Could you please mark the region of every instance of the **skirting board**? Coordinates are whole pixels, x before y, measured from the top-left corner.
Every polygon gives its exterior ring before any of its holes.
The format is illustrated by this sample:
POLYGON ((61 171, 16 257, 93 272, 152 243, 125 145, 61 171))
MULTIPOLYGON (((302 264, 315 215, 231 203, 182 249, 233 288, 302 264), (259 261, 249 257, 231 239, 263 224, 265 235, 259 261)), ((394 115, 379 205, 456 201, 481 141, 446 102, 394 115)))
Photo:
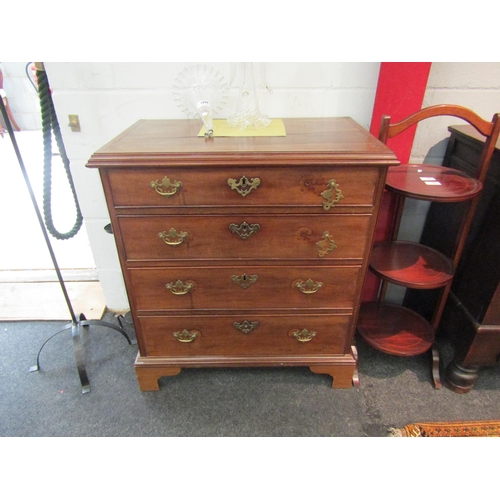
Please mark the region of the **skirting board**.
MULTIPOLYGON (((44 283, 0 283, 0 321, 63 320, 72 320, 59 282, 46 282, 44 283)), ((86 319, 101 319, 106 308, 106 304, 101 285, 98 281, 89 281, 87 282, 69 282, 65 284, 75 315, 85 314, 86 319)))

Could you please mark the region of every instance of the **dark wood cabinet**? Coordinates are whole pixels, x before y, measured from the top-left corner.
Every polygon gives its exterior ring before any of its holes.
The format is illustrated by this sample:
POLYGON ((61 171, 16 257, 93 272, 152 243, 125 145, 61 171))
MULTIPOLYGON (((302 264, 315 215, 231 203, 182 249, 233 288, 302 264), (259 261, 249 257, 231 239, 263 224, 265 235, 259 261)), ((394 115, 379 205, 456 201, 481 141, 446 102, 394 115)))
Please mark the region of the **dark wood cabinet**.
POLYGON ((190 367, 307 366, 314 372, 332 375, 334 387, 351 388, 356 370, 356 355, 353 338, 373 234, 388 167, 399 163, 393 152, 350 118, 285 119, 286 137, 198 137, 199 123, 193 120, 142 120, 92 155, 87 166, 98 168, 102 179, 139 345, 135 368, 141 390, 159 390, 158 379, 190 367))
MULTIPOLYGON (((500 355, 500 143, 498 143, 484 185, 482 193, 453 283, 440 326, 438 335, 452 339, 456 356, 447 368, 445 383, 449 389, 462 393, 469 392, 477 379, 481 367, 497 363, 500 355)), ((470 175, 474 174, 484 142, 483 138, 473 127, 465 125, 448 127, 451 133, 443 165, 460 170, 470 175)), ((458 204, 443 205, 431 204, 421 239, 422 243, 447 252, 452 245, 457 223, 460 218, 462 207, 458 204)), ((432 306, 433 297, 414 290, 407 294, 405 303, 415 308, 420 308, 421 313, 428 314, 432 306)))

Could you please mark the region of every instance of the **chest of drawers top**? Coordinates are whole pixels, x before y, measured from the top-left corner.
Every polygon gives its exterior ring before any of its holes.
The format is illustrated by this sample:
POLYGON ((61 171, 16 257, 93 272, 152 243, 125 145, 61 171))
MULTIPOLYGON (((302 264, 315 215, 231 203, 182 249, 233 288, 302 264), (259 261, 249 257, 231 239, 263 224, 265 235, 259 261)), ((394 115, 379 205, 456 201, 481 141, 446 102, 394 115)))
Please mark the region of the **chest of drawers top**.
POLYGON ((270 165, 283 166, 311 164, 372 165, 394 165, 394 153, 381 143, 366 130, 349 117, 336 118, 297 118, 283 119, 287 136, 279 137, 216 137, 207 140, 203 137, 199 137, 200 123, 195 120, 140 120, 93 154, 86 166, 101 168, 125 167, 140 168, 168 166, 249 165, 270 165))

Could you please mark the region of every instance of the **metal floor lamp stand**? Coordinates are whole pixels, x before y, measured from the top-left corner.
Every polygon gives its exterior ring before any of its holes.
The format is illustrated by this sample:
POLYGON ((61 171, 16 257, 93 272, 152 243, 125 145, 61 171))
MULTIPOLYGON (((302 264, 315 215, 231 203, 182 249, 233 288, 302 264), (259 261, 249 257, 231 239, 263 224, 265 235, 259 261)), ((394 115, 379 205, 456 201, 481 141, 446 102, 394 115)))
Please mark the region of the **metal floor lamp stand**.
POLYGON ((0 105, 2 114, 26 184, 49 252, 71 317, 71 323, 65 326, 46 340, 41 347, 37 356, 36 364, 30 368, 30 372, 39 370, 39 361, 41 352, 44 346, 54 337, 60 333, 70 330, 72 336, 75 359, 82 388, 82 393, 86 393, 90 392, 90 385, 84 361, 84 351, 81 337, 82 329, 95 325, 112 329, 120 333, 128 341, 129 345, 135 344, 137 342, 132 342, 123 328, 121 317, 118 317, 120 327, 104 321, 96 320, 87 320, 83 313, 77 317, 74 311, 59 267, 39 208, 21 155, 19 150, 12 126, 3 101, 0 97, 0 105))

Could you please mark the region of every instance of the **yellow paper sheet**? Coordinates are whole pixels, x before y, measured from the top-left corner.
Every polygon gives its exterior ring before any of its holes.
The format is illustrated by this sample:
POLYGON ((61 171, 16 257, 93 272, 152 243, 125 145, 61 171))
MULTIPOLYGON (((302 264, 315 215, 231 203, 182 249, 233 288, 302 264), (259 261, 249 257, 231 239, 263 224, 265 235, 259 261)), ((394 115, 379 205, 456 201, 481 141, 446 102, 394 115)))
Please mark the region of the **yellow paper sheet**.
MULTIPOLYGON (((239 130, 232 128, 228 125, 226 120, 213 120, 213 126, 214 128, 213 137, 271 137, 286 136, 286 131, 282 119, 272 119, 270 125, 262 129, 256 129, 251 125, 244 130, 239 130)), ((203 126, 198 135, 203 137, 205 133, 205 126, 203 126)))

